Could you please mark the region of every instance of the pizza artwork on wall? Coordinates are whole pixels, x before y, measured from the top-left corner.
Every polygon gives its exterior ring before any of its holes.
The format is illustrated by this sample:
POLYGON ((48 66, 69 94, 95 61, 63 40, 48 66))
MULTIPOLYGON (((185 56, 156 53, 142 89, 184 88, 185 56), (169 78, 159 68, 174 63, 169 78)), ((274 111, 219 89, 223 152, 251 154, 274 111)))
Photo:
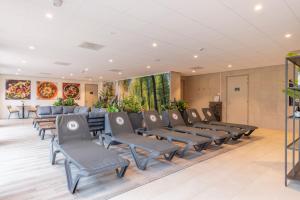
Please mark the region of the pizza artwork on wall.
POLYGON ((57 97, 58 89, 57 84, 53 82, 43 81, 37 81, 37 99, 46 100, 51 100, 56 98, 57 97))
POLYGON ((62 86, 63 99, 72 98, 76 100, 79 100, 80 98, 80 84, 78 83, 63 83, 62 86))
POLYGON ((31 81, 29 80, 6 80, 5 90, 5 99, 8 100, 27 100, 31 99, 31 81))

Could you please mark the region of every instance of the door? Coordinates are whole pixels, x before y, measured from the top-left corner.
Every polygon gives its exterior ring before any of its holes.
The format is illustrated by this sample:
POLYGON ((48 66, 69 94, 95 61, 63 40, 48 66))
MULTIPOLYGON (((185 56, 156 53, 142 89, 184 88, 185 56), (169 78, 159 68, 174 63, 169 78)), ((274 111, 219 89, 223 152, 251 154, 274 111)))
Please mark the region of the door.
POLYGON ((85 84, 85 106, 91 107, 97 102, 98 98, 98 85, 96 84, 85 84))
POLYGON ((240 76, 233 76, 227 77, 227 107, 226 112, 227 118, 227 122, 234 123, 244 124, 248 124, 248 75, 242 75, 240 76))

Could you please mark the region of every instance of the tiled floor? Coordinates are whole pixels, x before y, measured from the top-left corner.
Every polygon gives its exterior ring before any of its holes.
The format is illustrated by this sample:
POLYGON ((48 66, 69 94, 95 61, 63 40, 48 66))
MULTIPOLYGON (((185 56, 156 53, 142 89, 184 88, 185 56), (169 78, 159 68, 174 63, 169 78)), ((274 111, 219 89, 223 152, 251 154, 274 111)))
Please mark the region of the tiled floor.
MULTIPOLYGON (((299 199, 300 195, 300 183, 294 182, 290 182, 289 187, 284 187, 283 156, 283 132, 260 129, 254 132, 256 139, 252 142, 208 160, 199 163, 160 179, 156 180, 113 198, 114 200, 135 199, 212 199, 225 200, 229 199, 233 200, 254 199, 290 199, 299 199)), ((108 184, 102 184, 89 190, 84 186, 81 195, 71 195, 67 192, 63 166, 51 166, 47 157, 47 141, 40 141, 28 122, 24 122, 20 120, 14 121, 6 121, 0 121, 0 172, 1 176, 0 183, 0 199, 93 199, 100 199, 95 196, 84 193, 83 191, 95 192, 96 194, 100 190, 106 188, 108 184)), ((140 172, 134 173, 130 172, 128 176, 133 176, 140 172)), ((127 181, 119 183, 124 185, 127 181)))

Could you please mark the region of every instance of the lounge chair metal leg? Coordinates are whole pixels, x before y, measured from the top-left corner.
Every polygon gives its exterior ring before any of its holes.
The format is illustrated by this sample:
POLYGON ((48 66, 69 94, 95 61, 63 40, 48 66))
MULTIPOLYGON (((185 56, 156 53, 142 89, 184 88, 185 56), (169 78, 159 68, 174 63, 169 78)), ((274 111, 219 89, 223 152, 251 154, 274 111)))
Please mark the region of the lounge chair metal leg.
POLYGON ((156 136, 156 139, 159 140, 163 140, 165 138, 158 136, 156 136))
POLYGON ((194 145, 194 149, 198 152, 200 152, 207 147, 207 144, 201 144, 199 145, 194 145))
POLYGON ((128 165, 124 167, 123 167, 119 170, 120 169, 116 169, 117 176, 120 178, 124 177, 125 174, 128 167, 128 165))
POLYGON ((192 144, 188 143, 187 143, 184 148, 180 151, 177 151, 177 155, 178 153, 179 157, 183 158, 181 157, 184 157, 185 153, 191 148, 192 144))
POLYGON ((57 153, 61 152, 59 150, 55 150, 52 154, 51 160, 51 164, 54 165, 55 165, 56 159, 56 157, 57 153))
POLYGON ((139 157, 136 151, 136 147, 134 146, 130 146, 131 153, 137 166, 140 170, 145 170, 150 159, 152 159, 158 156, 157 155, 155 152, 150 153, 150 154, 147 158, 143 159, 139 158, 139 157))
POLYGON ((104 147, 104 143, 102 135, 102 131, 100 131, 99 134, 99 141, 102 147, 103 145, 104 147))
POLYGON ((81 177, 81 175, 76 175, 74 182, 72 176, 72 175, 70 167, 71 162, 66 159, 65 162, 65 168, 67 179, 68 188, 69 190, 72 194, 75 193, 78 183, 81 177))
POLYGON ((51 149, 50 152, 50 161, 52 165, 55 165, 56 159, 57 152, 58 154, 60 151, 58 149, 54 151, 53 141, 54 139, 51 140, 50 149, 51 149))
POLYGON ((11 113, 9 113, 8 118, 9 120, 11 116, 11 113))
POLYGON ((108 148, 110 147, 112 142, 109 142, 109 143, 106 148, 106 149, 110 149, 108 148))
POLYGON ((45 134, 45 129, 41 129, 41 140, 44 140, 45 134))
POLYGON ((39 129, 39 134, 37 135, 41 136, 42 130, 43 129, 39 129))
POLYGON ((254 130, 251 130, 249 131, 243 135, 247 136, 250 136, 254 130))
POLYGON ((177 150, 170 153, 168 154, 170 155, 164 154, 164 158, 169 161, 171 161, 176 153, 177 151, 177 150))

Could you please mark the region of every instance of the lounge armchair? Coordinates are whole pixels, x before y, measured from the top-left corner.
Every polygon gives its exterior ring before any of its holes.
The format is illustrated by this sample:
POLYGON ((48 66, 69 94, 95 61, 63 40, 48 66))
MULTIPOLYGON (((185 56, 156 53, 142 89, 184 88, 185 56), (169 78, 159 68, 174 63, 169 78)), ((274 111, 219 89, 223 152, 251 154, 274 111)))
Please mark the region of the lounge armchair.
POLYGON ((132 156, 138 168, 142 170, 145 170, 150 159, 153 159, 163 155, 166 160, 170 161, 174 156, 179 148, 179 147, 173 144, 166 141, 159 141, 148 138, 135 134, 129 119, 127 113, 123 112, 119 112, 115 113, 108 113, 108 117, 109 123, 111 130, 111 137, 106 138, 110 140, 107 148, 109 148, 112 143, 119 143, 128 145, 131 151, 132 156), (141 158, 141 155, 138 155, 136 149, 141 149, 149 153, 145 158, 141 158))
POLYGON ((12 108, 11 104, 10 106, 9 104, 7 107, 9 113, 8 118, 9 120, 11 116, 11 114, 17 114, 18 118, 20 118, 20 111, 16 109, 12 108))
POLYGON ((64 155, 65 159, 64 164, 67 178, 68 188, 71 193, 74 193, 81 177, 85 177, 108 171, 115 170, 118 177, 123 177, 129 164, 129 161, 124 159, 119 156, 114 152, 108 150, 103 147, 98 145, 91 141, 91 137, 88 126, 86 116, 78 115, 65 115, 61 116, 57 116, 56 124, 57 126, 57 139, 52 140, 51 150, 52 164, 55 164, 55 160, 56 154, 60 152, 64 155), (78 170, 78 174, 77 172, 74 182, 70 166, 72 163, 78 170))
POLYGON ((211 139, 217 145, 222 145, 222 144, 227 142, 230 138, 230 135, 223 131, 219 131, 203 130, 193 127, 187 127, 179 111, 177 110, 169 110, 168 112, 167 110, 169 125, 172 131, 173 130, 179 132, 206 137, 211 139))
POLYGON ((203 129, 217 131, 224 131, 231 135, 232 140, 236 140, 243 136, 243 135, 245 132, 246 131, 238 128, 225 126, 217 125, 210 124, 203 122, 197 110, 195 109, 187 109, 186 111, 188 118, 189 123, 190 123, 194 126, 192 127, 203 129))
POLYGON ((245 131, 244 135, 246 136, 250 136, 258 127, 250 125, 240 124, 233 123, 229 123, 217 121, 214 115, 210 110, 209 108, 202 108, 202 111, 205 117, 209 124, 216 125, 220 125, 230 127, 238 128, 245 131))
POLYGON ((164 126, 163 122, 159 115, 157 111, 144 111, 143 115, 146 131, 142 131, 142 133, 149 135, 153 135, 157 137, 159 139, 165 139, 170 142, 175 142, 173 141, 179 142, 185 144, 184 148, 179 153, 180 157, 183 157, 188 150, 193 146, 195 150, 199 152, 204 149, 209 145, 211 144, 211 139, 207 138, 208 137, 197 136, 189 134, 185 134, 169 130, 167 130, 164 126))
POLYGON ((31 113, 32 113, 36 116, 34 117, 37 117, 37 110, 39 106, 37 105, 33 107, 31 106, 27 111, 27 118, 29 118, 31 113))

